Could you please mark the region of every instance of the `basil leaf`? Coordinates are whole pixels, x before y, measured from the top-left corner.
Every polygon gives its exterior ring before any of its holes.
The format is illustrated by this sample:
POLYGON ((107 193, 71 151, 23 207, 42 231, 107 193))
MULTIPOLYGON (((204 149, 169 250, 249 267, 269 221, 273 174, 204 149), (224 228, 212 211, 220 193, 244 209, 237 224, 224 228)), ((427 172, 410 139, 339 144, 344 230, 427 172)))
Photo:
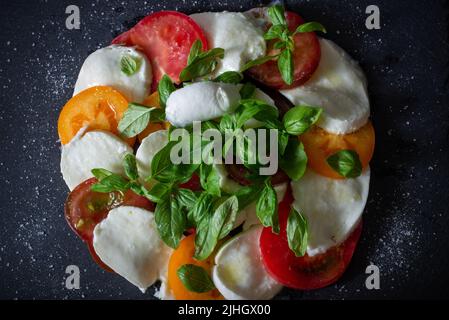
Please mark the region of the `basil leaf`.
POLYGON ((294 135, 299 135, 304 133, 314 124, 318 121, 320 117, 322 112, 321 108, 306 106, 295 106, 286 113, 283 118, 283 122, 285 129, 289 134, 294 135))
POLYGON ((279 5, 274 5, 268 8, 268 15, 270 18, 273 25, 287 25, 286 19, 285 16, 284 8, 283 6, 278 4, 279 5))
POLYGON ((190 224, 194 226, 199 226, 202 220, 208 216, 210 212, 212 206, 213 196, 206 192, 202 192, 204 193, 201 193, 196 202, 189 212, 188 211, 187 217, 190 224))
POLYGON ((240 72, 232 71, 228 71, 221 74, 213 80, 215 81, 213 82, 218 82, 234 84, 238 84, 243 80, 243 76, 240 72))
POLYGON ((355 178, 361 175, 362 171, 362 165, 360 159, 358 155, 355 151, 351 150, 342 150, 335 153, 327 158, 327 163, 337 172, 342 176, 346 178, 355 178))
POLYGON ((294 70, 292 55, 292 51, 289 49, 284 49, 279 56, 277 63, 278 63, 278 68, 281 74, 282 78, 286 84, 291 85, 293 82, 293 68, 294 70))
POLYGON ((287 44, 285 41, 278 41, 274 43, 273 48, 276 49, 282 49, 286 48, 287 44))
POLYGON ((287 29, 288 28, 284 25, 274 25, 274 23, 264 35, 264 39, 267 40, 271 40, 279 38, 281 38, 281 36, 285 29, 287 29))
POLYGON ((163 120, 164 116, 163 110, 158 108, 152 107, 149 108, 145 106, 134 103, 130 103, 128 107, 118 125, 118 129, 121 135, 128 138, 133 137, 137 135, 143 131, 148 125, 148 124, 153 116, 155 120, 155 122, 163 120))
POLYGON ((274 233, 279 234, 280 229, 279 225, 278 210, 277 196, 275 191, 270 182, 266 181, 261 193, 256 204, 256 212, 257 216, 262 224, 266 227, 271 226, 274 233))
POLYGON ((286 230, 289 248, 295 253, 295 256, 300 257, 304 256, 307 250, 308 236, 308 224, 306 218, 299 212, 292 208, 290 212, 288 217, 286 230))
POLYGON ((215 288, 214 284, 209 275, 202 267, 192 264, 183 264, 177 271, 177 275, 180 280, 186 288, 190 291, 198 293, 204 293, 212 290, 215 288))
POLYGON ((158 203, 166 196, 171 192, 172 188, 172 184, 166 183, 157 182, 149 191, 145 189, 142 195, 146 197, 151 201, 158 203))
POLYGON ((163 108, 165 108, 167 100, 171 93, 175 91, 176 89, 172 81, 168 75, 164 74, 164 75, 161 79, 158 85, 158 90, 160 106, 163 108))
POLYGON ((269 61, 278 57, 278 55, 272 55, 270 56, 264 56, 248 62, 241 68, 240 72, 243 72, 255 66, 263 64, 269 61))
POLYGON ((218 125, 214 122, 210 120, 206 121, 202 121, 201 124, 201 131, 203 132, 209 129, 219 130, 218 125))
POLYGON ((279 160, 279 165, 284 172, 289 176, 289 178, 295 181, 299 180, 304 174, 307 166, 307 156, 304 150, 303 144, 299 142, 297 138, 292 137, 289 141, 286 148, 283 156, 279 160))
POLYGON ((136 180, 139 178, 136 161, 136 157, 132 154, 129 153, 125 155, 124 160, 124 170, 127 177, 131 180, 136 180))
POLYGON ((214 166, 203 163, 200 166, 200 181, 203 188, 205 190, 212 195, 220 197, 221 196, 220 183, 220 177, 217 170, 214 166))
POLYGON ((224 114, 221 119, 220 121, 219 128, 220 126, 220 131, 224 133, 227 130, 235 130, 236 128, 236 122, 235 113, 233 114, 224 114))
POLYGON ((289 134, 284 130, 279 130, 278 133, 278 145, 279 153, 280 155, 284 155, 286 148, 288 144, 289 138, 289 134))
POLYGON ((187 223, 185 214, 182 211, 176 198, 171 195, 168 195, 161 200, 156 206, 155 215, 155 220, 158 231, 161 238, 167 245, 174 249, 176 249, 179 245, 179 243, 184 231, 187 223))
POLYGON ((239 92, 241 99, 249 99, 253 97, 256 87, 255 85, 249 82, 245 83, 245 85, 244 83, 239 92))
POLYGON ((202 45, 202 43, 198 38, 193 44, 190 50, 188 58, 187 65, 191 64, 197 56, 201 53, 203 48, 202 45))
POLYGON ((91 172, 95 178, 100 181, 104 178, 108 176, 114 174, 110 171, 105 169, 99 168, 95 168, 91 170, 91 172))
POLYGON ((183 188, 181 188, 177 190, 177 199, 181 207, 192 208, 195 204, 197 200, 197 198, 195 194, 192 190, 183 188))
POLYGON ((252 99, 247 99, 245 100, 241 100, 239 106, 236 111, 237 116, 236 127, 241 128, 245 122, 252 118, 259 113, 264 113, 268 117, 273 117, 278 118, 278 109, 271 106, 260 100, 252 99))
POLYGON ((298 26, 294 33, 302 33, 319 31, 324 33, 328 33, 327 32, 325 28, 323 25, 317 22, 308 22, 298 26))
POLYGON ((202 77, 213 72, 217 64, 217 59, 222 59, 224 56, 224 49, 220 48, 214 48, 214 49, 201 53, 189 64, 181 71, 180 76, 180 80, 183 82, 190 81, 194 79, 202 77))
POLYGON ((95 192, 99 192, 106 193, 116 191, 122 191, 122 192, 126 191, 130 188, 129 181, 121 176, 117 174, 111 174, 101 179, 101 181, 96 183, 95 184, 91 186, 91 190, 95 192))
POLYGON ((197 229, 197 236, 195 240, 195 251, 194 258, 198 260, 203 260, 207 258, 212 254, 219 239, 224 238, 231 230, 238 211, 238 202, 237 197, 231 196, 217 207, 212 215, 202 219, 197 229))
POLYGON ((238 198, 239 211, 240 211, 247 207, 250 204, 256 201, 257 200, 260 193, 264 186, 263 184, 253 184, 251 185, 242 187, 233 194, 238 198))
POLYGON ((129 55, 125 55, 121 58, 120 62, 120 66, 121 70, 125 75, 130 76, 134 74, 139 70, 141 63, 141 59, 136 57, 133 57, 129 55))

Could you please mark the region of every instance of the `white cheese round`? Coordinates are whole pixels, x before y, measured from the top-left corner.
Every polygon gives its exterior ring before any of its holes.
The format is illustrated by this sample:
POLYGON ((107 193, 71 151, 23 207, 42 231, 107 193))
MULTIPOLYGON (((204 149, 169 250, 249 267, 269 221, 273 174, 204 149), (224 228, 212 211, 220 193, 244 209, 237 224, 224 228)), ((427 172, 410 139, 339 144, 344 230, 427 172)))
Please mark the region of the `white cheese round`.
POLYGON ((117 90, 125 96, 128 101, 133 102, 142 103, 150 93, 152 81, 152 73, 151 64, 144 54, 132 47, 127 47, 114 45, 99 49, 87 57, 82 66, 77 80, 75 86, 74 95, 86 89, 94 86, 103 85, 110 86, 117 90), (137 72, 129 76, 121 71, 121 61, 124 56, 129 56, 139 61, 137 72))
POLYGON ((133 153, 132 148, 126 143, 110 132, 102 131, 89 131, 82 136, 82 131, 67 144, 62 147, 62 152, 60 165, 63 178, 70 190, 72 190, 79 184, 89 178, 93 177, 91 170, 95 168, 103 168, 118 174, 124 174, 123 163, 124 154, 133 153))
POLYGON ((284 95, 295 105, 304 104, 323 108, 323 113, 317 125, 329 132, 336 134, 347 134, 355 131, 363 126, 368 120, 370 112, 370 107, 367 89, 367 83, 364 75, 358 64, 342 49, 330 40, 320 39, 321 53, 321 58, 318 69, 315 72, 310 80, 305 84, 289 90, 283 90, 280 92, 284 95))
POLYGON ((322 176, 315 173, 311 170, 307 170, 303 177, 298 181, 291 183, 294 200, 293 207, 306 217, 308 224, 308 242, 307 255, 312 256, 326 252, 328 249, 341 243, 348 237, 357 225, 363 213, 368 197, 370 177, 370 171, 369 167, 363 171, 362 176, 352 179, 333 179, 322 176))
POLYGON ((223 48, 225 51, 224 57, 215 70, 214 75, 218 75, 227 71, 239 71, 247 61, 256 59, 265 55, 266 47, 262 29, 256 27, 252 20, 243 14, 238 12, 206 12, 193 14, 190 17, 196 21, 204 31, 208 39, 209 46, 212 48, 223 48))
POLYGON ((139 288, 143 292, 159 278, 162 270, 165 270, 168 260, 170 252, 170 248, 163 243, 159 236, 155 222, 153 213, 147 210, 130 206, 121 206, 111 210, 106 218, 95 227, 94 232, 93 245, 95 251, 102 261, 118 274, 139 288))
POLYGON ((282 285, 269 276, 263 264, 260 251, 259 242, 260 235, 263 228, 260 226, 256 226, 240 234, 225 244, 218 252, 215 258, 215 265, 212 271, 212 278, 216 287, 225 298, 229 300, 265 300, 273 298, 282 288, 282 285))
POLYGON ((177 127, 184 127, 193 123, 193 121, 205 121, 221 117, 228 112, 232 112, 237 105, 240 99, 239 86, 231 84, 204 81, 191 84, 175 91, 170 95, 166 103, 166 119, 173 125, 177 127))
POLYGON ((136 153, 136 159, 140 182, 144 183, 147 177, 151 176, 151 163, 153 158, 168 142, 168 134, 167 130, 160 130, 152 133, 143 139, 136 153))

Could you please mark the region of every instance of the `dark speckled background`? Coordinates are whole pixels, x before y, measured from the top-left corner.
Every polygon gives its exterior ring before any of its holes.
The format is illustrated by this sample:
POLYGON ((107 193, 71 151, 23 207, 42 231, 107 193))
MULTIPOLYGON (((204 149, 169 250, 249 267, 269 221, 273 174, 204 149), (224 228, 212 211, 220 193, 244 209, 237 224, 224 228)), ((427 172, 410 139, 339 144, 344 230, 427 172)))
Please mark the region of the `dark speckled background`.
MULTIPOLYGON (((284 289, 278 299, 437 298, 448 297, 449 274, 449 194, 449 93, 448 84, 449 66, 448 23, 449 7, 446 1, 359 1, 312 0, 308 1, 286 1, 289 8, 298 11, 308 20, 319 20, 330 32, 325 36, 334 40, 360 62, 368 77, 377 142, 375 156, 372 162, 372 180, 369 200, 364 217, 364 231, 353 261, 344 277, 335 286, 312 292, 301 292, 284 289), (371 262, 380 267, 382 289, 369 291, 365 287, 365 268, 371 262), (381 30, 366 30, 365 25, 365 7, 370 4, 379 5, 381 12, 381 30)), ((1 1, 0 14, 0 122, 0 299, 29 299, 34 298, 57 299, 89 298, 102 299, 150 299, 154 290, 150 290, 144 295, 123 279, 100 270, 90 258, 86 248, 69 229, 63 217, 63 204, 68 191, 59 172, 60 153, 56 127, 59 110, 71 95, 78 71, 87 55, 98 48, 108 45, 113 36, 133 25, 137 17, 162 9, 174 9, 189 13, 208 10, 244 10, 265 2, 261 1, 83 1, 79 0, 47 1, 1 1), (65 7, 74 3, 81 8, 81 30, 66 30, 65 25, 65 7), (65 266, 77 264, 81 270, 81 289, 72 291, 65 289, 65 266)))

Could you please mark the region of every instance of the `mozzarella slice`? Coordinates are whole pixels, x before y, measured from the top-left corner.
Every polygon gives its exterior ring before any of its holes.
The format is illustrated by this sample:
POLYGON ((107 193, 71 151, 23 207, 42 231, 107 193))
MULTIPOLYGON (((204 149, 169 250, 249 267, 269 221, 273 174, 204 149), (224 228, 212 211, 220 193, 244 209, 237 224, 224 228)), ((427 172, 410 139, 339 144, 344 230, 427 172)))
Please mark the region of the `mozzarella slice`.
POLYGON ((229 300, 253 300, 270 299, 276 295, 283 286, 269 276, 263 264, 260 251, 259 242, 260 235, 263 228, 258 225, 238 235, 223 246, 218 252, 215 258, 215 265, 212 271, 212 278, 216 287, 225 298, 229 300))
POLYGON ((223 116, 226 112, 232 112, 237 105, 240 99, 239 86, 232 84, 209 82, 206 81, 194 83, 173 92, 166 101, 166 119, 173 125, 177 127, 184 127, 190 125, 194 121, 202 121, 209 120, 223 116))
POLYGON ((367 90, 367 83, 363 72, 355 61, 342 49, 330 40, 320 39, 321 53, 321 58, 319 66, 309 81, 302 86, 287 90, 280 91, 284 95, 295 105, 304 104, 323 108, 323 113, 320 120, 317 125, 329 132, 336 134, 347 134, 355 131, 363 126, 368 120, 370 111, 370 107, 367 90))
POLYGON ((74 95, 86 89, 94 86, 103 85, 111 86, 120 92, 130 101, 142 103, 146 97, 150 94, 150 90, 152 81, 152 73, 151 64, 144 54, 131 47, 127 47, 115 45, 112 45, 98 50, 89 55, 84 62, 75 85, 74 95), (121 61, 124 56, 128 56, 138 61, 138 71, 131 75, 127 75, 121 71, 121 61))
POLYGON ((263 35, 262 29, 256 28, 252 20, 241 13, 233 12, 204 12, 190 15, 196 21, 206 33, 208 40, 209 46, 213 48, 223 48, 225 51, 224 57, 217 67, 213 75, 218 75, 227 71, 239 71, 245 63, 265 55, 266 47, 265 41, 263 35))
POLYGON ((362 175, 354 179, 347 179, 337 180, 318 175, 311 170, 307 170, 304 176, 298 181, 291 183, 294 200, 293 207, 305 216, 308 222, 308 243, 307 254, 311 256, 323 253, 330 248, 343 242, 351 233, 358 223, 364 210, 368 196, 370 177, 370 169, 368 168, 363 171, 362 175))
POLYGON ((153 158, 168 142, 168 134, 167 130, 160 130, 152 133, 143 139, 136 153, 136 159, 140 182, 144 183, 146 178, 151 175, 151 163, 153 158))
POLYGON ((123 141, 111 133, 104 131, 93 131, 85 133, 81 138, 79 134, 67 144, 62 147, 62 152, 60 165, 63 178, 71 191, 79 184, 89 178, 93 177, 91 170, 95 168, 103 168, 118 174, 124 174, 123 163, 123 158, 126 153, 133 153, 132 148, 123 141))
POLYGON ((106 218, 95 227, 94 232, 93 245, 95 251, 102 261, 117 273, 136 286, 143 292, 157 280, 162 269, 163 271, 167 264, 170 250, 162 241, 159 236, 155 222, 153 213, 144 209, 130 206, 122 206, 111 210, 106 218))

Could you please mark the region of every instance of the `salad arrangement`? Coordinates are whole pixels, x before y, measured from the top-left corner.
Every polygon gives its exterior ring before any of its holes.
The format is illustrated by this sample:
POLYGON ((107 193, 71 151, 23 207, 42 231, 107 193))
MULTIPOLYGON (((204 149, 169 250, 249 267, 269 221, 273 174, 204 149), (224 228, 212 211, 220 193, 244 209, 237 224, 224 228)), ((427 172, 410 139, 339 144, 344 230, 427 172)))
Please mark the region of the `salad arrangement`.
POLYGON ((256 8, 244 13, 200 13, 188 16, 178 12, 164 11, 151 14, 112 41, 112 45, 92 53, 83 64, 75 88, 75 94, 62 109, 58 122, 58 131, 62 144, 61 173, 71 191, 65 204, 65 216, 70 226, 86 243, 95 261, 106 270, 117 273, 144 291, 158 280, 162 283, 156 295, 162 299, 271 299, 285 286, 305 290, 320 288, 334 283, 344 272, 351 259, 361 232, 361 218, 368 195, 370 172, 368 165, 374 151, 374 131, 369 119, 369 104, 366 81, 358 65, 340 48, 330 41, 318 38, 314 32, 327 32, 320 23, 303 21, 299 15, 276 5, 267 8, 256 8))

